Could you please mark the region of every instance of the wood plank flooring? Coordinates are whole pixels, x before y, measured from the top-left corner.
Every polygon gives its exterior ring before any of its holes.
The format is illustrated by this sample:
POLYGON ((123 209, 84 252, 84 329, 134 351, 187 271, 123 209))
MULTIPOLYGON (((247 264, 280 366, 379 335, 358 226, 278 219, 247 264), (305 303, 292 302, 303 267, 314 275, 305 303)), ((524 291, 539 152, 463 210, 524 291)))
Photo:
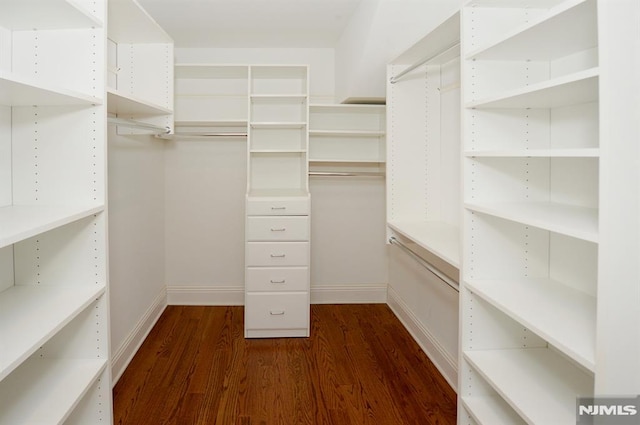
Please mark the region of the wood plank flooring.
POLYGON ((311 338, 257 339, 246 340, 243 336, 243 307, 168 306, 114 389, 114 416, 116 424, 125 425, 273 425, 323 424, 374 425, 454 425, 456 417, 456 395, 385 304, 364 305, 312 305, 311 338))

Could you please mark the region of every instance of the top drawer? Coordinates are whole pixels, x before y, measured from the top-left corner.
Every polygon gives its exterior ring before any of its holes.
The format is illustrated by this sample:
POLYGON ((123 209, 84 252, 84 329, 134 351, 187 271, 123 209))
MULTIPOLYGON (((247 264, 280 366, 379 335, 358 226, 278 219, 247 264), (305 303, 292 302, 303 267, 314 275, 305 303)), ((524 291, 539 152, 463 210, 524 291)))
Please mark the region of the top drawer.
POLYGON ((281 199, 269 198, 265 199, 255 198, 248 198, 246 211, 247 215, 309 215, 309 197, 301 197, 299 198, 285 198, 281 199))

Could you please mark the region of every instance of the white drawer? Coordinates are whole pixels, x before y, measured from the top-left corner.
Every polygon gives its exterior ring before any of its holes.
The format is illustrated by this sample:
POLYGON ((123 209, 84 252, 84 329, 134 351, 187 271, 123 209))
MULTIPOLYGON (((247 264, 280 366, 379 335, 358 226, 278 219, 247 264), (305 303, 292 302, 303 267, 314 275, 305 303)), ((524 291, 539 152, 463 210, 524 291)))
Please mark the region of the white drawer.
POLYGON ((246 208, 246 214, 250 216, 255 215, 309 215, 309 197, 301 197, 299 198, 287 198, 283 199, 265 198, 248 198, 246 208))
POLYGON ((309 258, 309 242, 248 242, 246 252, 246 266, 308 266, 309 258))
POLYGON ((304 291, 309 291, 309 273, 307 267, 297 267, 281 268, 273 267, 263 268, 250 267, 246 269, 245 291, 304 291))
POLYGON ((272 216, 264 217, 253 216, 247 218, 247 225, 246 232, 248 241, 308 241, 309 237, 309 224, 307 216, 279 217, 272 216))
POLYGON ((253 293, 245 295, 245 329, 293 329, 308 328, 310 312, 309 295, 306 293, 283 293, 271 294, 253 293))

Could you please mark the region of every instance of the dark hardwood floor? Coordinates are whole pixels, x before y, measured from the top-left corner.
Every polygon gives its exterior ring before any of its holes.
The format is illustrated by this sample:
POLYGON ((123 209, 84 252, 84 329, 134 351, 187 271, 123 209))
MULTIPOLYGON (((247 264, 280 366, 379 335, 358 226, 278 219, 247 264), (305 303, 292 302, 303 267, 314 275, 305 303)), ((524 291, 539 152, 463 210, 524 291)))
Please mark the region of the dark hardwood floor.
POLYGON ((243 336, 243 307, 168 306, 114 389, 114 416, 116 424, 139 425, 213 425, 264 425, 330 424, 413 425, 456 424, 456 399, 453 391, 386 305, 312 305, 311 338, 255 339, 246 340, 243 336))

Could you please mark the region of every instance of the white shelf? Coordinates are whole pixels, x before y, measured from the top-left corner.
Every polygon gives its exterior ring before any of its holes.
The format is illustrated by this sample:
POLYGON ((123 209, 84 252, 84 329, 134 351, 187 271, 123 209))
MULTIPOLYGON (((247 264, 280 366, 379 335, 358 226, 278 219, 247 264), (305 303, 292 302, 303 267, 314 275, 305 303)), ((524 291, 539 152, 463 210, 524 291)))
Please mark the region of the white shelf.
POLYGON ((557 78, 500 94, 488 98, 472 101, 464 105, 468 108, 553 108, 574 105, 598 100, 598 78, 599 72, 598 68, 593 68, 557 78))
POLYGON ((107 105, 109 113, 135 115, 142 116, 165 115, 172 114, 173 111, 169 108, 164 107, 147 101, 118 91, 110 88, 107 91, 107 105))
POLYGON ((385 136, 386 132, 384 131, 376 131, 354 130, 309 130, 309 136, 316 136, 333 137, 337 136, 348 137, 373 137, 377 138, 385 136))
POLYGON ((251 122, 250 125, 251 128, 262 129, 301 129, 306 127, 306 122, 251 122))
POLYGON ((0 293, 0 338, 3 342, 3 348, 0 359, 0 381, 6 377, 40 347, 44 343, 105 292, 105 286, 89 285, 15 285, 0 293))
POLYGON ((528 424, 576 425, 575 411, 576 397, 593 395, 593 378, 572 365, 550 349, 540 348, 520 349, 475 351, 466 351, 463 356, 523 418, 528 424))
POLYGON ((385 164, 386 162, 385 160, 363 159, 356 159, 334 158, 309 158, 309 163, 326 163, 347 164, 351 163, 356 164, 385 164))
POLYGON ((307 95, 303 94, 251 94, 250 97, 251 101, 264 102, 288 102, 303 101, 307 99, 307 95))
POLYGON ((129 43, 133 44, 154 43, 163 43, 174 44, 172 39, 135 0, 114 0, 108 2, 108 37, 117 43, 129 43))
POLYGON ((67 224, 103 211, 104 205, 76 206, 19 206, 14 206, 0 207, 0 248, 4 247, 67 224))
POLYGON ((0 104, 10 106, 31 106, 35 105, 46 106, 71 105, 90 105, 94 104, 98 105, 102 104, 103 100, 93 96, 59 87, 43 84, 34 79, 21 77, 2 72, 0 70, 0 104))
POLYGON ((191 63, 182 63, 178 64, 175 64, 175 78, 180 79, 247 79, 249 66, 247 65, 229 65, 213 64, 191 63))
POLYGON ((49 0, 36 2, 21 0, 3 0, 2 9, 2 14, 0 14, 0 26, 4 27, 11 30, 31 30, 35 29, 42 30, 69 29, 81 28, 102 27, 104 23, 93 15, 80 4, 73 0, 49 0))
POLYGON ((522 418, 516 414, 513 410, 500 396, 492 395, 478 396, 461 397, 462 403, 467 411, 479 425, 526 425, 522 418))
POLYGON ((416 243, 423 248, 431 252, 456 268, 460 269, 460 238, 459 229, 455 226, 444 222, 434 221, 391 221, 387 223, 390 228, 416 243))
POLYGON ((249 152, 253 154, 255 153, 260 154, 277 154, 286 153, 301 154, 306 153, 306 150, 302 149, 251 149, 249 152))
MULTIPOLYGON (((42 359, 36 358, 30 360, 22 367, 0 384, 0 425, 45 425, 62 424, 68 418, 71 413, 108 365, 107 360, 103 359, 88 360, 84 359, 42 359)), ((109 408, 106 402, 104 408, 109 408)))
POLYGON ((242 127, 246 128, 248 124, 248 120, 224 120, 198 121, 180 120, 174 122, 174 127, 238 127, 242 127))
POLYGON ((362 104, 310 104, 309 108, 311 113, 334 112, 338 111, 338 112, 350 114, 351 113, 383 113, 386 109, 386 105, 362 104))
POLYGON ((469 281, 465 283, 467 289, 479 296, 541 337, 584 367, 593 371, 595 366, 596 298, 549 279, 522 278, 507 280, 487 280, 469 281))
POLYGON ((591 242, 598 242, 598 210, 594 208, 587 208, 554 203, 534 202, 522 202, 518 203, 492 203, 484 204, 468 203, 464 205, 467 209, 516 222, 591 242))
POLYGON ((511 60, 541 60, 548 61, 597 46, 596 6, 594 0, 572 0, 564 2, 552 9, 546 14, 512 31, 484 47, 474 50, 467 55, 466 59, 511 60))
POLYGON ((572 149, 556 148, 551 148, 547 149, 543 149, 497 150, 467 151, 464 154, 465 157, 485 157, 489 158, 496 157, 507 157, 518 158, 522 157, 561 158, 598 158, 600 155, 600 150, 597 148, 576 148, 572 149))

